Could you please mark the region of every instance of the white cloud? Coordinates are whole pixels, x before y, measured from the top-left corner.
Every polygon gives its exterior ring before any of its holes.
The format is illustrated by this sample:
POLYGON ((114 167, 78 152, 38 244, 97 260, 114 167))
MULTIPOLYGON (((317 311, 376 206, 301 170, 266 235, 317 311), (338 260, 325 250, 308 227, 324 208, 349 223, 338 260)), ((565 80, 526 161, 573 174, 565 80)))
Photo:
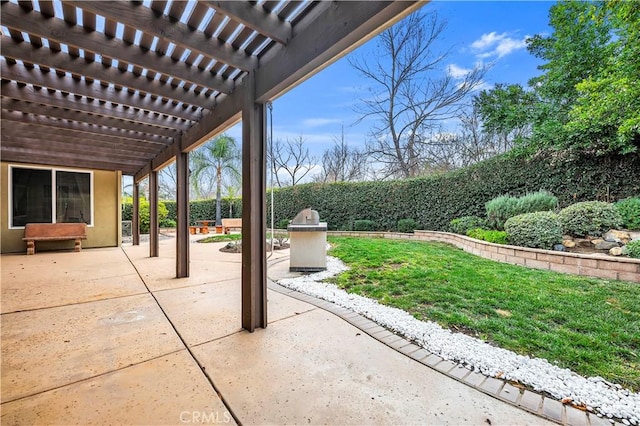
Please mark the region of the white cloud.
POLYGON ((459 66, 455 64, 449 64, 447 67, 447 73, 452 77, 456 79, 461 79, 468 75, 472 70, 470 69, 464 68, 459 66))
POLYGON ((526 36, 521 39, 510 37, 508 33, 503 33, 499 34, 495 32, 483 34, 480 38, 476 40, 471 44, 471 48, 477 52, 477 58, 483 58, 494 57, 501 58, 518 50, 525 48, 528 36, 526 36))

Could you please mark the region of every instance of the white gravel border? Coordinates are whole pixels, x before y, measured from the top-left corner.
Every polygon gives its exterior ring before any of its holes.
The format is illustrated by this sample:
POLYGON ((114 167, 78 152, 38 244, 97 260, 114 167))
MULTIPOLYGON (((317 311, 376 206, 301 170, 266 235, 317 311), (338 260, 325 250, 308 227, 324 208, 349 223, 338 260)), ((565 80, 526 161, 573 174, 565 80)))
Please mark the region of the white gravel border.
POLYGON ((559 400, 569 398, 574 405, 581 405, 608 418, 619 418, 626 424, 640 425, 640 394, 632 392, 598 377, 585 378, 567 369, 560 368, 543 359, 519 355, 511 351, 496 347, 480 340, 461 333, 455 333, 441 327, 435 322, 418 320, 406 312, 396 308, 382 305, 376 301, 359 295, 350 294, 333 284, 320 282, 325 279, 345 271, 349 268, 337 258, 327 256, 327 270, 299 277, 279 280, 278 284, 354 311, 403 336, 430 352, 489 376, 515 381, 529 386, 538 391, 545 391, 559 400))

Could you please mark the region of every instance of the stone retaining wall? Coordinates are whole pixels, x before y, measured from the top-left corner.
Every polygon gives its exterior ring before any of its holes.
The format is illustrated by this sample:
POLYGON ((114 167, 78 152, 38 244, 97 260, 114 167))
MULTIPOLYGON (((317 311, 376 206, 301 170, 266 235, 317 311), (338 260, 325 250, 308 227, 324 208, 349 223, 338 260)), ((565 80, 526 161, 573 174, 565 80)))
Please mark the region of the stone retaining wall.
POLYGON ((386 232, 368 232, 330 231, 328 235, 343 236, 371 237, 425 241, 435 241, 448 243, 458 247, 470 253, 489 259, 517 265, 522 265, 533 268, 600 278, 630 281, 640 283, 640 259, 635 259, 623 257, 615 257, 602 254, 583 254, 562 252, 491 243, 452 233, 433 231, 417 231, 413 234, 386 232))

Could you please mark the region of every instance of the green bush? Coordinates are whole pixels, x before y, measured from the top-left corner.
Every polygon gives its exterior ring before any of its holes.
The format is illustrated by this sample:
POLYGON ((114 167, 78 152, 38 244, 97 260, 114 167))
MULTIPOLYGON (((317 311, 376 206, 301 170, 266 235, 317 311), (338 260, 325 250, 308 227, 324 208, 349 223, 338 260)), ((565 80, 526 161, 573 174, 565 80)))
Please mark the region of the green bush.
POLYGON ((552 194, 544 190, 529 193, 521 197, 512 197, 508 195, 504 195, 493 199, 486 203, 485 207, 487 216, 487 220, 489 227, 496 229, 502 230, 507 219, 525 213, 531 213, 539 211, 548 211, 556 209, 558 205, 558 199, 552 194))
POLYGON ((279 229, 287 229, 290 222, 290 220, 288 219, 281 219, 283 220, 279 220, 276 224, 276 228, 279 229))
POLYGON ((487 222, 489 227, 500 230, 504 229, 504 224, 506 220, 516 215, 518 202, 517 198, 506 195, 505 195, 494 198, 486 203, 485 207, 487 216, 487 222))
POLYGON ((486 226, 486 222, 483 218, 476 216, 464 216, 459 218, 453 219, 450 223, 449 227, 450 231, 459 234, 463 235, 467 235, 468 231, 475 228, 482 228, 486 226))
POLYGON ((625 254, 633 258, 640 258, 640 240, 633 240, 635 241, 631 241, 625 245, 624 250, 624 254, 625 254))
POLYGON ((493 243, 500 244, 507 244, 508 242, 507 233, 504 231, 492 230, 488 230, 480 228, 475 228, 467 231, 466 235, 472 238, 482 240, 493 243))
POLYGON ((164 220, 160 221, 160 222, 159 226, 162 228, 176 228, 176 221, 171 219, 165 218, 164 220))
POLYGON ((376 231, 378 230, 378 226, 374 221, 368 220, 355 220, 354 223, 354 231, 376 231))
POLYGON ((505 222, 505 228, 510 244, 526 247, 546 249, 551 249, 556 244, 561 242, 563 233, 561 224, 557 214, 549 211, 540 211, 542 212, 527 213, 516 216, 509 219, 505 222))
POLYGON ((640 230, 640 197, 632 197, 634 198, 629 198, 616 202, 615 206, 619 213, 621 217, 623 222, 623 226, 627 229, 632 230, 640 230))
POLYGON ((397 228, 398 232, 407 233, 413 233, 416 229, 420 227, 419 223, 412 219, 402 219, 398 221, 397 228))
POLYGON ((600 236, 610 229, 622 226, 622 219, 618 211, 614 205, 609 203, 597 201, 586 201, 573 204, 561 210, 559 216, 564 233, 574 236, 584 237, 588 235, 593 236, 600 236))
POLYGON ((530 213, 541 211, 554 211, 558 206, 558 198, 546 190, 541 190, 536 192, 530 193, 518 198, 517 203, 517 214, 530 213))
MULTIPOLYGON (((139 227, 140 233, 144 234, 148 234, 150 230, 150 208, 149 201, 145 199, 140 199, 139 206, 139 227)), ((158 222, 160 223, 166 219, 168 214, 168 210, 163 202, 158 202, 158 222)))

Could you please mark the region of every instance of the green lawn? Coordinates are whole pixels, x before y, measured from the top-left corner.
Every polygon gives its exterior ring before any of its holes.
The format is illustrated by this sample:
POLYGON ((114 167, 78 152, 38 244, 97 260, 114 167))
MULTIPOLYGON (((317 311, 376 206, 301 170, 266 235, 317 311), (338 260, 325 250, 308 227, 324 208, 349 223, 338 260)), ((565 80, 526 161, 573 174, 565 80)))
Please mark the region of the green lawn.
POLYGON ((221 234, 217 235, 213 235, 197 241, 200 243, 210 243, 230 241, 237 241, 241 240, 242 236, 241 234, 221 234))
POLYGON ((583 277, 525 268, 492 261, 475 256, 447 244, 362 238, 329 238, 332 245, 330 254, 342 260, 352 268, 331 280, 349 292, 360 294, 409 312, 417 319, 434 321, 445 327, 473 335, 524 355, 539 357, 587 376, 600 376, 636 391, 640 390, 640 284, 583 277))

